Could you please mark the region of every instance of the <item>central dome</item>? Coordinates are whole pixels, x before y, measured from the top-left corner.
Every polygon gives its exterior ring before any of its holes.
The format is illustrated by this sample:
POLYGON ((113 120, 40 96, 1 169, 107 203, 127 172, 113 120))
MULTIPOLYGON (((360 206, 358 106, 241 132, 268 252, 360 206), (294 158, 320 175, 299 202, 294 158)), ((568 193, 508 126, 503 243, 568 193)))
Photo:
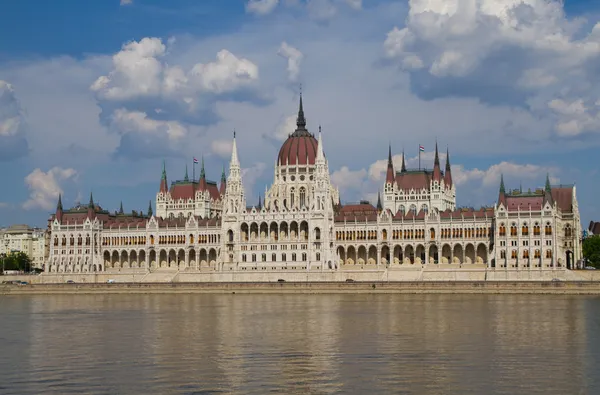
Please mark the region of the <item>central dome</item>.
POLYGON ((303 109, 302 96, 300 96, 300 101, 297 119, 297 128, 286 140, 279 151, 278 160, 278 165, 314 165, 317 154, 318 143, 315 137, 306 130, 306 121, 303 109))

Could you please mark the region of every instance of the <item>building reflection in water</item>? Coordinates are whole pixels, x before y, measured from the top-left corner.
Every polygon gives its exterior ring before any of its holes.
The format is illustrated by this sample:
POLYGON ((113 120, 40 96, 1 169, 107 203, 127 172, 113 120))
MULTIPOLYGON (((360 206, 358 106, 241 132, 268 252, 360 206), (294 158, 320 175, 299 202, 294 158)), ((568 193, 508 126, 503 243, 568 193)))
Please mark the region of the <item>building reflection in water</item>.
POLYGON ((253 393, 366 393, 463 394, 468 393, 529 394, 543 390, 548 394, 599 393, 600 329, 598 299, 584 297, 507 295, 138 295, 9 297, 0 306, 0 332, 5 340, 0 361, 0 392, 25 394, 81 392, 94 393, 192 393, 196 392, 253 393))

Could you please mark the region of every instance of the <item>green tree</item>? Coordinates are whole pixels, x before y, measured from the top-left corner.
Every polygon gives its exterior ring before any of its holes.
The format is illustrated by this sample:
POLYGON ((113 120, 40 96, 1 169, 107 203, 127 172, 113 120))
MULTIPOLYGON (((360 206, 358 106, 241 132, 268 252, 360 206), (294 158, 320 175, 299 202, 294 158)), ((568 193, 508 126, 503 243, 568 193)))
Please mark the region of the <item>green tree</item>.
POLYGON ((23 252, 14 252, 9 254, 5 257, 4 266, 4 270, 16 270, 28 272, 32 270, 31 260, 27 254, 23 252))
POLYGON ((600 235, 595 235, 585 239, 583 243, 583 254, 587 261, 587 265, 595 267, 600 269, 600 235))

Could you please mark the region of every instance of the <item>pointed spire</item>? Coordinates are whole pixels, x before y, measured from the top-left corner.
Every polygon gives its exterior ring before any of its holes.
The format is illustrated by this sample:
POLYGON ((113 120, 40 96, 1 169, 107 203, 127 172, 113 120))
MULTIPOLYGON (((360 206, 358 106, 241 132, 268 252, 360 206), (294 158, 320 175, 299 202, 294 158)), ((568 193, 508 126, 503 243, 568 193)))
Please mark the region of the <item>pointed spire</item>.
POLYGON ((499 193, 498 204, 502 204, 506 206, 506 193, 504 181, 503 174, 501 174, 500 186, 499 193))
POLYGON ((93 195, 91 191, 90 196, 90 198, 88 207, 93 209, 94 207, 93 195))
POLYGON ((405 160, 405 154, 403 149, 402 155, 401 172, 406 172, 407 170, 406 171, 405 160))
POLYGON ((435 153, 434 164, 433 175, 433 179, 437 181, 441 181, 441 172, 439 158, 438 145, 436 140, 435 147, 435 153))
POLYGON ((221 183, 225 183, 226 181, 225 166, 224 164, 222 168, 221 183))
POLYGON ((378 195, 377 208, 378 211, 382 211, 383 209, 381 199, 381 195, 380 191, 378 191, 378 195))
POLYGON ((164 159, 163 162, 163 167, 161 179, 160 188, 160 192, 167 193, 168 191, 168 187, 166 169, 166 165, 164 159))
POLYGON ((324 154, 322 136, 321 127, 319 124, 319 131, 317 149, 317 153, 315 161, 322 161, 325 159, 324 154))
POLYGON ((445 184, 447 188, 451 188, 453 183, 451 173, 451 169, 449 157, 449 151, 447 146, 446 163, 444 177, 445 184))
POLYGON ((300 89, 299 108, 297 118, 297 130, 305 131, 306 129, 306 121, 303 108, 303 104, 302 93, 300 89))
POLYGON ((201 166, 200 179, 204 179, 205 177, 205 171, 204 158, 202 154, 201 162, 201 166))
POLYGON ((548 202, 552 205, 553 203, 552 190, 549 177, 549 176, 548 172, 547 175, 545 185, 544 199, 544 203, 548 202))
POLYGON ((239 162, 238 157, 236 139, 236 134, 235 129, 233 133, 233 137, 232 152, 230 165, 234 165, 239 166, 239 162))
POLYGON ((153 215, 152 201, 150 199, 147 213, 148 217, 152 217, 153 215))
POLYGON ((188 166, 186 163, 185 173, 184 180, 185 182, 189 182, 188 170, 188 166))
POLYGON ((90 220, 91 219, 95 216, 95 207, 94 203, 93 196, 92 192, 90 192, 90 200, 88 206, 88 211, 87 216, 90 220))
POLYGON ((58 204, 57 202, 57 207, 56 211, 59 212, 57 211, 61 211, 63 210, 62 199, 62 195, 63 194, 59 193, 58 204))
POLYGON ((393 165, 391 147, 391 143, 389 144, 388 155, 388 159, 386 177, 386 183, 393 184, 395 179, 395 173, 393 165))
POLYGON ((120 204, 119 214, 124 214, 124 212, 122 200, 120 204))
POLYGON ((262 209, 262 205, 261 196, 259 193, 258 205, 258 209, 262 209))

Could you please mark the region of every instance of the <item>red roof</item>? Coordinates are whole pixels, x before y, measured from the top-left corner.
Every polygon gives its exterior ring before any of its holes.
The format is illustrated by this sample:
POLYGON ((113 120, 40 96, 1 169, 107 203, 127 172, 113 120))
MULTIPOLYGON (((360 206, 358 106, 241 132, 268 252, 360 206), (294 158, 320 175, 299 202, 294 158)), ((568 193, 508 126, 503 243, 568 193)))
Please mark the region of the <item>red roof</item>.
POLYGON ((289 136, 280 149, 278 157, 278 163, 281 165, 314 165, 317 152, 318 143, 314 136, 306 132, 304 133, 295 133, 289 136))
POLYGON ((195 196, 195 191, 208 191, 212 199, 216 201, 220 199, 221 195, 218 188, 216 183, 209 181, 204 180, 206 179, 202 179, 198 182, 177 182, 172 185, 170 193, 173 200, 177 200, 182 199, 186 200, 190 199, 194 200, 195 196))
POLYGON ((523 196, 515 195, 507 195, 506 198, 506 205, 508 211, 521 211, 536 210, 538 211, 542 209, 544 199, 543 195, 537 196, 533 196, 527 195, 523 196))
POLYGON ((400 190, 409 190, 413 189, 418 190, 424 189, 429 190, 430 184, 430 178, 431 174, 425 170, 418 171, 412 171, 396 173, 396 182, 400 190))
POLYGON ((565 212, 571 212, 573 205, 573 186, 568 186, 564 187, 555 187, 551 188, 552 196, 553 199, 557 204, 560 209, 565 212))

